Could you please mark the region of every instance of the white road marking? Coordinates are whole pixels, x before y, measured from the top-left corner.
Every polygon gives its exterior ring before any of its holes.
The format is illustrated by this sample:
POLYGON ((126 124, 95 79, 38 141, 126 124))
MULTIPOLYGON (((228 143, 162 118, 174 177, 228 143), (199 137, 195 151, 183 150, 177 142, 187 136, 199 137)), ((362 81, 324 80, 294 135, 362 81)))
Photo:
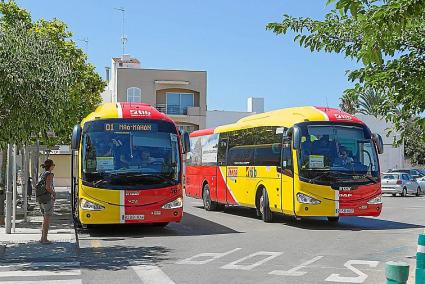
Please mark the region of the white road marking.
POLYGON ((140 265, 136 266, 132 266, 132 270, 133 269, 144 284, 172 284, 176 283, 172 281, 158 266, 148 265, 140 265))
POLYGON ((82 284, 82 280, 80 279, 73 279, 69 280, 39 280, 21 281, 0 281, 0 284, 82 284))
POLYGON ((25 266, 36 267, 78 267, 80 266, 80 262, 79 262, 73 261, 75 262, 34 262, 27 265, 23 264, 22 266, 27 267, 25 266))
POLYGON ((308 272, 301 271, 297 271, 323 258, 323 256, 317 256, 312 259, 303 263, 300 265, 291 269, 286 271, 280 270, 275 270, 269 273, 270 274, 274 275, 289 276, 302 276, 306 274, 308 272))
POLYGON ((350 283, 362 283, 367 279, 368 275, 357 269, 358 268, 353 267, 354 264, 367 265, 370 267, 377 267, 379 263, 379 261, 375 261, 355 260, 349 260, 343 265, 347 268, 359 276, 355 277, 344 277, 339 275, 341 274, 332 274, 324 280, 327 281, 331 282, 350 283))
POLYGON ((231 263, 225 265, 220 268, 225 269, 233 269, 246 270, 250 270, 269 261, 274 258, 283 254, 282 252, 274 252, 260 251, 247 256, 241 259, 235 261, 231 263), (241 264, 237 264, 252 258, 256 256, 269 256, 265 258, 252 264, 247 265, 241 264))
POLYGON ((208 263, 232 253, 236 252, 237 251, 242 249, 240 248, 235 248, 235 249, 222 253, 204 253, 198 254, 189 258, 179 261, 175 264, 190 264, 199 265, 208 263), (195 260, 193 259, 200 258, 206 258, 204 257, 208 257, 207 259, 199 260, 195 260))
POLYGON ((70 270, 49 271, 41 270, 28 270, 6 271, 0 271, 0 278, 11 277, 30 277, 51 276, 74 276, 81 275, 81 271, 78 269, 74 269, 70 270))

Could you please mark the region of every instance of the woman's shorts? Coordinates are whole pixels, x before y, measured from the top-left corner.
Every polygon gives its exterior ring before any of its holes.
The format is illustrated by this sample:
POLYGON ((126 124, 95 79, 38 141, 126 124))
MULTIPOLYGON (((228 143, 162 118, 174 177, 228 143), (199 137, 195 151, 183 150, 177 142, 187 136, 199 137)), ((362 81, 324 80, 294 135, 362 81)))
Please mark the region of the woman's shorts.
POLYGON ((52 216, 53 214, 53 200, 48 201, 50 202, 44 203, 38 203, 40 204, 40 208, 43 216, 52 216))

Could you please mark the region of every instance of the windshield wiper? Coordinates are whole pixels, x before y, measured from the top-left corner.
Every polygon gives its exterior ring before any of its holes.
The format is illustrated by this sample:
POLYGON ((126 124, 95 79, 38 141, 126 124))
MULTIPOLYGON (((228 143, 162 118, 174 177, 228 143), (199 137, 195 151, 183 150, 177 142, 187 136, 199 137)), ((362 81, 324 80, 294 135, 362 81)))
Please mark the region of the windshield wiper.
POLYGON ((331 173, 330 171, 326 171, 322 173, 309 180, 310 183, 315 181, 323 177, 329 176, 327 177, 334 177, 330 175, 332 174, 331 173))
POLYGON ((92 184, 95 188, 96 187, 100 184, 108 182, 110 182, 109 180, 105 179, 100 179, 94 182, 92 182, 92 184))
POLYGON ((127 178, 154 178, 158 179, 162 181, 169 182, 174 182, 174 180, 170 178, 163 174, 155 174, 141 173, 123 172, 120 172, 116 173, 111 173, 111 175, 120 176, 127 178))
POLYGON ((341 171, 336 171, 335 173, 345 176, 349 176, 354 178, 354 176, 355 176, 368 179, 368 180, 376 183, 377 181, 377 180, 365 174, 348 173, 340 172, 341 171))

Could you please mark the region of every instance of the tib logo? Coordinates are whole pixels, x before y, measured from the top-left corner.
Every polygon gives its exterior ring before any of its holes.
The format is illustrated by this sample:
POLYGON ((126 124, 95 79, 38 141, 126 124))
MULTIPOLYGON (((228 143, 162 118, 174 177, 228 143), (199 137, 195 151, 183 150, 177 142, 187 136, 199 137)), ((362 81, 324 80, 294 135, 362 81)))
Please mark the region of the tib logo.
POLYGON ((136 109, 138 110, 130 110, 130 115, 133 116, 150 116, 151 114, 151 112, 149 111, 144 110, 140 110, 136 109))

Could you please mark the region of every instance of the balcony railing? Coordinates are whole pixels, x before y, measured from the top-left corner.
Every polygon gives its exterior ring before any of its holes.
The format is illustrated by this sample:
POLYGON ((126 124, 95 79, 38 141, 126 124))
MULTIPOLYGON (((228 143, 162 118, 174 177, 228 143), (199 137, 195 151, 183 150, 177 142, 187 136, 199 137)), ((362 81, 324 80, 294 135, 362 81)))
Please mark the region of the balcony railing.
POLYGON ((185 115, 189 114, 187 112, 188 107, 186 105, 186 107, 178 105, 172 105, 160 104, 156 104, 156 108, 161 112, 166 114, 177 115, 185 115))

